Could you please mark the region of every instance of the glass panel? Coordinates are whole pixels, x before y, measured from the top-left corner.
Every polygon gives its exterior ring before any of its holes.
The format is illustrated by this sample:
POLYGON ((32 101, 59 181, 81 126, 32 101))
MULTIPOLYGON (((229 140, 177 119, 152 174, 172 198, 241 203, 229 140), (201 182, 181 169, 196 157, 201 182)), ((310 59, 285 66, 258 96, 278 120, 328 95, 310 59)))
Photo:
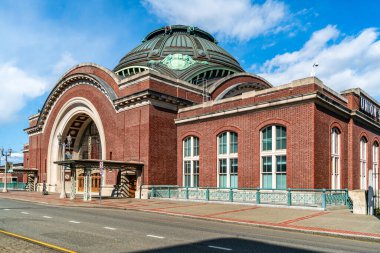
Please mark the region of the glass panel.
POLYGON ((277 156, 276 159, 277 166, 276 167, 277 172, 286 172, 286 156, 277 156))
POLYGON ((185 175, 185 187, 190 187, 191 185, 191 180, 190 175, 185 175))
POLYGON ((339 133, 338 129, 334 128, 332 131, 332 154, 338 155, 339 149, 339 133))
POLYGON ((272 150, 272 128, 271 126, 266 128, 262 131, 262 147, 263 151, 268 151, 272 150))
POLYGON ((276 149, 280 150, 282 149, 286 149, 286 128, 281 126, 276 126, 276 149))
POLYGON ((199 138, 195 137, 193 138, 194 144, 193 156, 199 156, 199 138))
POLYGON ((276 188, 279 189, 286 189, 286 174, 277 174, 276 177, 276 188))
POLYGON ((191 172, 191 161, 185 161, 184 164, 185 165, 184 168, 185 172, 183 173, 187 174, 190 174, 191 172))
POLYGON ((193 173, 195 174, 199 174, 199 161, 197 160, 198 161, 193 161, 193 165, 194 171, 193 173))
POLYGON ((226 174, 227 172, 227 160, 225 159, 219 159, 219 173, 222 174, 226 174))
POLYGON ((338 170, 339 168, 339 163, 338 165, 339 161, 339 158, 337 157, 335 157, 334 162, 334 168, 335 174, 337 174, 338 176, 339 172, 338 170))
POLYGON ((366 160, 366 145, 367 141, 363 138, 361 140, 361 158, 362 160, 366 160))
POLYGON ((373 146, 373 161, 374 163, 378 163, 378 145, 376 142, 373 146))
POLYGON ((230 135, 230 142, 231 140, 230 147, 230 153, 238 153, 238 138, 237 133, 235 133, 231 132, 230 135))
POLYGON ((262 157, 263 167, 263 171, 264 173, 268 172, 268 173, 270 172, 271 174, 272 170, 272 157, 270 156, 266 157, 262 157))
POLYGON ((225 159, 219 159, 219 187, 222 188, 226 188, 227 186, 227 160, 225 159))
POLYGON ((236 175, 232 175, 231 174, 230 179, 231 188, 238 188, 238 176, 236 175))
POLYGON ((263 174, 263 181, 262 179, 263 184, 263 188, 266 189, 272 189, 272 174, 263 174))
POLYGON ((219 135, 219 154, 226 154, 227 152, 227 133, 222 133, 224 134, 219 135))
POLYGON ((236 158, 232 159, 230 161, 230 173, 233 174, 237 174, 238 172, 238 159, 236 158))
POLYGON ((199 187, 199 175, 194 175, 194 187, 199 187))
POLYGON ((185 139, 184 144, 184 156, 186 157, 190 157, 191 155, 191 137, 189 137, 185 139))
POLYGON ((227 175, 219 175, 219 187, 222 188, 226 188, 227 186, 227 175))

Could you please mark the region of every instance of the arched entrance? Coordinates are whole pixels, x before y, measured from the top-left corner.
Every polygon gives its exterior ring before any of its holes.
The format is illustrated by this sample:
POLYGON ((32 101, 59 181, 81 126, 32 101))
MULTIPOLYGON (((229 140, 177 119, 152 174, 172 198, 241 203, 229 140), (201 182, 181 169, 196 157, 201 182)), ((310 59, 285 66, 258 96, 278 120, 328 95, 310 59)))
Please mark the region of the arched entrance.
MULTIPOLYGON (((95 107, 87 100, 83 98, 73 98, 66 103, 60 110, 55 119, 50 136, 48 149, 47 166, 47 174, 44 179, 49 187, 48 191, 55 192, 60 192, 63 186, 62 181, 61 167, 53 162, 71 159, 104 159, 106 152, 105 134, 101 118, 95 107), (72 140, 70 145, 66 142, 64 149, 59 144, 57 135, 62 135, 62 140, 67 140, 70 135, 72 140)), ((70 171, 64 174, 65 189, 70 190, 70 171)), ((92 170, 92 173, 99 173, 99 171, 92 170)), ((105 174, 102 181, 105 182, 105 174)), ((93 189, 99 191, 98 187, 93 189)), ((77 187, 80 183, 77 181, 77 187)))
MULTIPOLYGON (((72 141, 72 145, 65 147, 65 155, 64 160, 102 160, 102 144, 100 135, 97 127, 95 123, 88 115, 80 113, 80 114, 75 115, 66 127, 65 131, 72 141)), ((91 182, 89 182, 90 187, 90 192, 98 194, 102 183, 101 177, 99 169, 92 169, 87 173, 90 173, 91 182)), ((86 168, 83 170, 79 170, 76 177, 76 192, 83 193, 85 184, 85 172, 86 168)), ((65 172, 65 179, 66 185, 71 179, 71 170, 65 172)))
POLYGON ((126 197, 134 197, 137 186, 137 179, 142 171, 142 164, 138 162, 110 161, 106 160, 105 134, 100 116, 92 104, 84 98, 76 98, 67 102, 60 110, 54 122, 50 136, 48 152, 48 179, 49 191, 61 192, 61 196, 70 195, 70 198, 75 198, 76 193, 83 194, 83 200, 91 200, 91 195, 102 196, 111 196, 117 187, 119 190, 123 184, 127 185, 128 195, 123 195, 126 197), (128 182, 124 182, 119 186, 113 182, 112 177, 117 175, 117 171, 123 171, 126 175, 128 182), (65 142, 65 145, 59 145, 57 136, 62 136, 61 141, 71 139, 71 143, 65 142), (104 164, 104 169, 100 172, 100 164, 104 164), (60 173, 64 167, 66 173, 60 173), (105 179, 108 176, 110 180, 105 179))

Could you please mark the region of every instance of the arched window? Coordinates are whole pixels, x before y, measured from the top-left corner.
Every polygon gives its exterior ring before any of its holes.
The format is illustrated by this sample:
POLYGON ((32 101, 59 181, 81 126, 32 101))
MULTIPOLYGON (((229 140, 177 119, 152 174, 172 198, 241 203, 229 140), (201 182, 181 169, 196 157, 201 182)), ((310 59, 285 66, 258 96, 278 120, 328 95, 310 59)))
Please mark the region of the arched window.
POLYGON ((260 184, 261 188, 270 189, 286 189, 286 144, 287 140, 286 131, 286 127, 273 125, 267 127, 261 131, 261 150, 260 154, 261 160, 261 175, 260 184))
POLYGON ((237 133, 233 132, 225 132, 220 134, 217 138, 218 146, 217 156, 218 162, 218 188, 238 188, 238 137, 237 133))
POLYGON ((341 188, 340 181, 340 168, 341 146, 340 148, 341 142, 340 137, 340 133, 339 129, 335 128, 333 128, 331 134, 331 184, 331 188, 334 189, 339 189, 341 188))
POLYGON ((367 171, 367 142, 366 138, 362 137, 360 141, 360 189, 366 189, 367 187, 366 177, 367 171))
POLYGON ((186 138, 183 142, 183 176, 184 174, 183 181, 183 185, 186 187, 199 187, 199 138, 197 137, 191 136, 186 138))
POLYGON ((373 161, 372 178, 372 186, 374 191, 376 191, 379 189, 378 186, 378 172, 379 154, 379 146, 378 142, 375 142, 373 145, 373 161))

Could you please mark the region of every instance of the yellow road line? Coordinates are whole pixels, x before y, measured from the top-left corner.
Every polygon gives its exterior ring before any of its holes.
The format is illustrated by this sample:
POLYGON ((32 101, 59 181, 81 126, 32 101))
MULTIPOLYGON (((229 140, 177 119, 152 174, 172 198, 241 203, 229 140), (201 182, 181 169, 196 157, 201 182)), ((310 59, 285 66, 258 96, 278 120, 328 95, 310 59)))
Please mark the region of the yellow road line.
POLYGON ((71 250, 54 245, 40 241, 30 238, 13 233, 2 230, 0 230, 0 234, 1 233, 18 238, 40 245, 47 247, 64 252, 71 253, 76 253, 76 252, 71 250))

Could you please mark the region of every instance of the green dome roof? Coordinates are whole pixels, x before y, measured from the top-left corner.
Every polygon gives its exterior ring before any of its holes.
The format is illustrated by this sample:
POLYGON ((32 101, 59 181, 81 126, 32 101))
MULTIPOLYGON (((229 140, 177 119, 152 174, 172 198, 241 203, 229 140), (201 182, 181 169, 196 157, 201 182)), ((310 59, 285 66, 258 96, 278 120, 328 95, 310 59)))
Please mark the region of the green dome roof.
POLYGON ((216 80, 234 73, 244 72, 237 60, 222 48, 218 46, 216 41, 212 35, 198 28, 194 27, 178 25, 160 28, 148 34, 140 45, 131 51, 121 59, 118 65, 114 68, 114 72, 122 76, 129 76, 143 71, 147 69, 152 69, 169 76, 197 84, 205 80, 212 81, 216 80))

